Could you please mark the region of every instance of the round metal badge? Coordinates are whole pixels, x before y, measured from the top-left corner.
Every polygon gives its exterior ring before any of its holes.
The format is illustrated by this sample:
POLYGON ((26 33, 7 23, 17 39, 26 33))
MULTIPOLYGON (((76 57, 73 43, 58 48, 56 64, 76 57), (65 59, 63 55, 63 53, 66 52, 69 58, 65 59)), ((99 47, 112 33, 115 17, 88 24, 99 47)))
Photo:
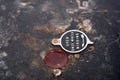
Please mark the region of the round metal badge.
POLYGON ((62 35, 59 39, 53 39, 52 42, 53 45, 60 45, 62 49, 66 51, 66 52, 73 53, 77 53, 82 51, 86 48, 88 44, 93 44, 93 42, 89 40, 89 39, 85 33, 79 30, 70 30, 68 31, 67 31, 64 33, 62 35))

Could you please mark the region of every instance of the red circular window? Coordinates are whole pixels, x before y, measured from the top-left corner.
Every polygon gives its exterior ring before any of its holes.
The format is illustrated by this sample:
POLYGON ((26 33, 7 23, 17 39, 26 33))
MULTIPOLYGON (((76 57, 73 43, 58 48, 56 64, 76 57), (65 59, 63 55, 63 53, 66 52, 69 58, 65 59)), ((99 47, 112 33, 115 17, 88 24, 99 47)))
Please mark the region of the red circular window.
POLYGON ((66 64, 68 60, 68 54, 62 50, 51 50, 47 52, 44 59, 45 64, 52 68, 61 68, 66 65, 66 64))

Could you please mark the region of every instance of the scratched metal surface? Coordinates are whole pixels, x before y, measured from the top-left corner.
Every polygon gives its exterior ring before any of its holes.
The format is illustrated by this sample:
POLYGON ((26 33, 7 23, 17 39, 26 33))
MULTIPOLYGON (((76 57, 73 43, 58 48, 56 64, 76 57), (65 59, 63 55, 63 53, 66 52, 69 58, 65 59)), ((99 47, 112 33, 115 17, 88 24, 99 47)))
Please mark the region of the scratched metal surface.
MULTIPOLYGON (((90 0, 90 2, 89 6, 86 10, 82 9, 78 9, 79 7, 78 2, 76 2, 80 0, 0 0, 0 80, 120 80, 119 76, 120 74, 120 1, 118 0, 90 0), (87 49, 77 55, 69 54, 70 59, 69 63, 61 70, 63 71, 61 75, 57 77, 53 76, 52 69, 45 65, 42 59, 43 53, 48 50, 51 49, 60 49, 60 47, 53 46, 51 43, 51 39, 60 37, 62 33, 71 29, 78 29, 83 30, 94 43, 94 45, 88 46, 87 49), (89 25, 86 29, 86 27, 81 28, 82 21, 86 20, 90 21, 89 25)), ((81 0, 82 3, 85 0, 81 0)))

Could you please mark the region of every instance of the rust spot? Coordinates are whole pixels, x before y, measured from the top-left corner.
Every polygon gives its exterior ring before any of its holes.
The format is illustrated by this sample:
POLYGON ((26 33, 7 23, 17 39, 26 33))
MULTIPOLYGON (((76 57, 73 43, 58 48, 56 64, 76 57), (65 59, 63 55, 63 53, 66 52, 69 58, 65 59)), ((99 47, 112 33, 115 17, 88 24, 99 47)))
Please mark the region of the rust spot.
POLYGON ((47 32, 51 32, 49 28, 48 27, 44 27, 44 31, 47 32))
POLYGON ((44 28, 38 25, 33 27, 33 31, 42 30, 44 28))
POLYGON ((80 30, 88 32, 92 29, 91 28, 89 25, 78 25, 80 30))
POLYGON ((82 22, 83 19, 85 19, 81 16, 80 16, 75 19, 73 20, 78 23, 82 22))
POLYGON ((33 53, 30 55, 34 58, 35 58, 39 55, 37 53, 33 53))
POLYGON ((90 19, 86 19, 81 22, 83 23, 80 23, 77 25, 78 29, 82 30, 83 31, 89 32, 93 31, 92 26, 91 20, 90 19))
POLYGON ((48 33, 52 31, 46 26, 43 26, 37 25, 33 27, 33 31, 43 31, 48 33))
POLYGON ((57 33, 61 33, 65 32, 65 29, 61 27, 59 27, 55 29, 56 34, 57 33))
POLYGON ((45 48, 45 41, 43 40, 37 39, 39 38, 34 37, 29 34, 26 34, 25 37, 25 42, 24 40, 23 45, 36 51, 39 50, 40 50, 44 48, 45 48))

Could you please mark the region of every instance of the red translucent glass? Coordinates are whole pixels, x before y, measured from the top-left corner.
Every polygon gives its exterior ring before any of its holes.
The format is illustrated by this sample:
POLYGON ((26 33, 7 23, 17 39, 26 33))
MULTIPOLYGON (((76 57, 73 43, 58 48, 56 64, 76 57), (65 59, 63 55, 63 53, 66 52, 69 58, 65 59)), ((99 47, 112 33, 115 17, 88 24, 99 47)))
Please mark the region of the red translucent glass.
POLYGON ((53 50, 48 51, 45 56, 44 60, 45 64, 52 68, 61 68, 66 65, 66 64, 68 61, 68 54, 62 50, 57 50, 53 49, 53 50))

